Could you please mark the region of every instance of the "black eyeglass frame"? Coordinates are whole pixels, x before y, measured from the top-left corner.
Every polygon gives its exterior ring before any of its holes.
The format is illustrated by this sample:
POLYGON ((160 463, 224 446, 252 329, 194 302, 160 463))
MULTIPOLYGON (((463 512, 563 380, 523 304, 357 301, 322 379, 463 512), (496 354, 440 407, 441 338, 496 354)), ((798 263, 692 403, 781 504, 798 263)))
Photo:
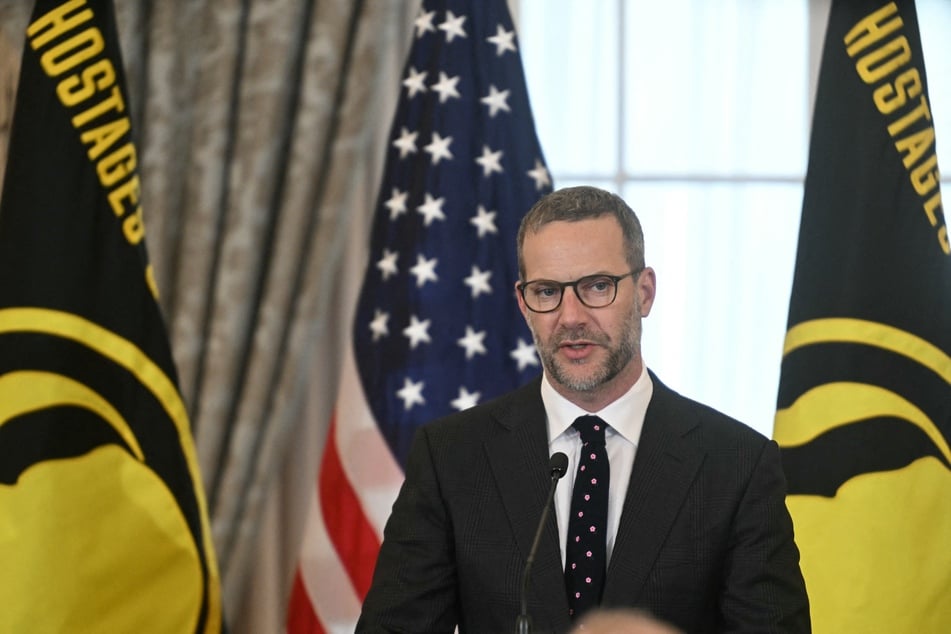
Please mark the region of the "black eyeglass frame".
POLYGON ((533 312, 543 314, 553 312, 559 309, 564 299, 566 288, 570 287, 581 304, 592 309, 604 308, 613 304, 616 299, 619 281, 630 276, 637 276, 644 271, 644 266, 622 275, 598 274, 587 275, 570 282, 560 282, 552 280, 540 279, 526 281, 518 284, 517 287, 527 308, 533 312), (614 294, 610 301, 600 306, 591 306, 582 298, 577 289, 578 284, 599 278, 609 279, 613 282, 614 294), (559 288, 559 299, 557 304, 550 309, 540 310, 533 308, 525 297, 525 289, 529 284, 543 282, 559 288))

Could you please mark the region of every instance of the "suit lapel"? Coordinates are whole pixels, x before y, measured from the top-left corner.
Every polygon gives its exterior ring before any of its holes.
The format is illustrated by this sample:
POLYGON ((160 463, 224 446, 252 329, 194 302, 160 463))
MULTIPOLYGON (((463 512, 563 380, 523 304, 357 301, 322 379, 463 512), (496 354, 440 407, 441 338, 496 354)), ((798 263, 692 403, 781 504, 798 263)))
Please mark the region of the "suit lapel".
MULTIPOLYGON (((550 485, 548 443, 545 412, 540 395, 540 382, 536 380, 520 390, 515 398, 508 401, 506 406, 495 412, 496 419, 507 431, 485 441, 485 451, 499 490, 507 518, 512 528, 523 562, 527 559, 550 485)), ((556 520, 553 509, 550 509, 532 568, 528 597, 531 615, 537 630, 565 631, 570 627, 556 520), (538 606, 545 606, 543 613, 538 606)))
POLYGON ((694 414, 678 404, 678 397, 652 374, 654 389, 644 422, 606 580, 603 601, 604 605, 629 604, 637 598, 703 460, 703 452, 698 441, 699 435, 689 433, 697 424, 694 414))

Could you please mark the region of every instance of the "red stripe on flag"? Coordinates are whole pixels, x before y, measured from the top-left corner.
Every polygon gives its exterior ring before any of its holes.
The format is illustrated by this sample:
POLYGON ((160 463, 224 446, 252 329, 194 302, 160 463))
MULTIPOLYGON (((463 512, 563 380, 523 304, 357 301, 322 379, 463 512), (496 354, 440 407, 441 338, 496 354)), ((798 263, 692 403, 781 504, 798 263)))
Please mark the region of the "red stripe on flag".
POLYGON ((311 602, 303 583, 299 565, 295 574, 289 605, 287 621, 287 632, 295 634, 325 634, 325 631, 315 613, 311 602))
POLYGON ((370 586, 380 544, 374 529, 364 512, 357 496, 343 469, 337 449, 336 436, 336 411, 332 418, 319 474, 319 498, 327 532, 360 600, 364 599, 370 586))

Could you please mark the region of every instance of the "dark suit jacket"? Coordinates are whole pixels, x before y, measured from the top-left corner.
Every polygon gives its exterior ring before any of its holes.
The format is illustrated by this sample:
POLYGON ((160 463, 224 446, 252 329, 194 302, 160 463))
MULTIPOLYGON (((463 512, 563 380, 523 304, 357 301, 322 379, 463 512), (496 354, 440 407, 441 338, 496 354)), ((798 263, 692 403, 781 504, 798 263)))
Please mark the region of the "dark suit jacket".
MULTIPOLYGON (((688 632, 809 632, 808 602, 785 501, 785 483, 777 445, 752 429, 668 389, 652 374, 654 390, 647 412, 605 584, 602 605, 640 607, 688 632)), ((424 426, 417 434, 407 464, 406 479, 388 521, 373 580, 357 628, 357 632, 452 632, 458 623, 461 634, 513 632, 519 608, 521 577, 550 483, 546 419, 538 379, 506 396, 424 426)), ((566 632, 570 627, 556 522, 552 512, 543 531, 528 590, 528 604, 534 632, 566 632)))

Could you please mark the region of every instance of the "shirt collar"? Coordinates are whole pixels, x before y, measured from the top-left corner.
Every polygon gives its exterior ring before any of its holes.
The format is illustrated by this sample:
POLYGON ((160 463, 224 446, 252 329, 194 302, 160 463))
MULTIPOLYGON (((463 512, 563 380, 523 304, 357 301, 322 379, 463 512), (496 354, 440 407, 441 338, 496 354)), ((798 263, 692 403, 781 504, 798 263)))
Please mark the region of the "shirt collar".
POLYGON ((627 392, 598 412, 589 412, 561 396, 550 384, 547 373, 544 373, 541 385, 541 394, 547 415, 548 434, 549 442, 569 430, 575 419, 586 414, 594 414, 599 416, 617 433, 633 444, 638 444, 648 404, 652 395, 653 385, 644 363, 641 375, 627 392))

